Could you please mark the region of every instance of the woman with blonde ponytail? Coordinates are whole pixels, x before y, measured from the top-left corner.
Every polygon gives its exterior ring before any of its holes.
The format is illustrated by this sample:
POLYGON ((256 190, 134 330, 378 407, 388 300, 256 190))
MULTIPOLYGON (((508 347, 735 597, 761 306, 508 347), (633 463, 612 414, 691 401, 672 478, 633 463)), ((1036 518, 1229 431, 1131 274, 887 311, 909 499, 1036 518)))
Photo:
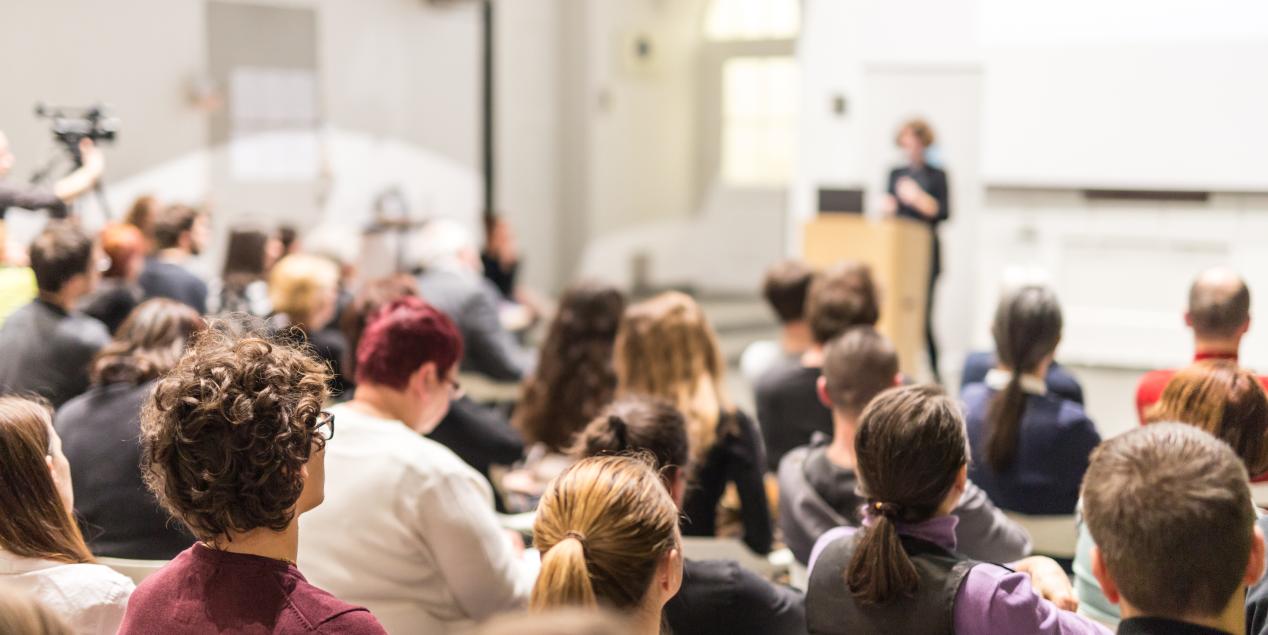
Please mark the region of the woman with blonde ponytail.
POLYGON ((540 503, 533 531, 534 543, 542 553, 541 570, 531 594, 530 608, 535 612, 566 607, 601 607, 627 614, 640 635, 655 635, 661 632, 663 605, 679 591, 682 580, 682 561, 677 510, 649 459, 614 456, 585 458, 566 470, 551 484, 540 503))
POLYGON ((957 405, 934 386, 912 386, 883 392, 863 411, 855 439, 857 470, 866 505, 864 528, 841 527, 828 531, 817 542, 812 553, 806 602, 808 627, 811 635, 837 635, 849 633, 1005 633, 1052 634, 1109 633, 1104 628, 1069 611, 1077 607, 1063 569, 1048 557, 1032 557, 1004 566, 976 562, 956 552, 955 517, 949 515, 966 487, 968 455, 964 425, 957 405))
POLYGON ((997 351, 998 367, 987 374, 984 382, 966 385, 961 395, 966 407, 973 462, 969 477, 1001 508, 1022 513, 1062 515, 1073 513, 1090 453, 1100 443, 1100 435, 1080 404, 1049 392, 1044 380, 1062 333, 1062 313, 1055 293, 1044 285, 1024 285, 1005 294, 997 308, 992 329, 997 351))
POLYGON ((629 307, 619 328, 614 353, 618 396, 643 394, 668 400, 685 416, 693 467, 684 505, 684 535, 711 536, 716 532, 716 508, 728 483, 734 483, 739 497, 744 542, 757 554, 769 553, 773 537, 770 515, 763 480, 766 462, 764 444, 755 422, 733 405, 725 389, 725 366, 715 334, 704 313, 692 298, 679 292, 667 292, 629 307))

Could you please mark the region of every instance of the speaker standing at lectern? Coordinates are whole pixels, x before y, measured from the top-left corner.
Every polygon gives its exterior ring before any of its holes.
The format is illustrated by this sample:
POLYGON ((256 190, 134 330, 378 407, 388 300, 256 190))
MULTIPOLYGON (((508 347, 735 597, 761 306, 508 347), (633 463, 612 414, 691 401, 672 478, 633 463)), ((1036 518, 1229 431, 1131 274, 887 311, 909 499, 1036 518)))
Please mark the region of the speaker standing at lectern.
POLYGON ((929 362, 935 378, 940 382, 937 348, 932 324, 934 289, 941 270, 940 244, 937 231, 938 225, 949 218, 949 191, 946 171, 926 164, 926 151, 934 142, 934 132, 922 119, 913 119, 900 126, 895 141, 907 157, 908 165, 895 168, 889 174, 886 196, 883 205, 886 213, 927 223, 931 231, 931 265, 926 306, 925 324, 929 362))

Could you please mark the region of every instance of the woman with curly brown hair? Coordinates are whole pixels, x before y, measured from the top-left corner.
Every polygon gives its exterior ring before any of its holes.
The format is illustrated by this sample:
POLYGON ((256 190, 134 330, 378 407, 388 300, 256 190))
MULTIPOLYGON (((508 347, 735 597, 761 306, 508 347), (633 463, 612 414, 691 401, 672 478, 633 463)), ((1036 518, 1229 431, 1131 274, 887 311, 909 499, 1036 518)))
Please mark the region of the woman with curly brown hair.
POLYGON ((740 501, 744 543, 753 551, 763 555, 771 550, 772 536, 771 518, 764 486, 765 452, 762 438, 753 420, 733 405, 725 389, 725 367, 715 333, 701 308, 687 294, 667 292, 627 308, 613 352, 619 395, 644 394, 669 400, 685 415, 693 465, 683 510, 687 518, 682 530, 685 535, 714 536, 717 506, 728 484, 734 482, 740 501))
POLYGON ((324 449, 334 434, 334 419, 321 409, 329 394, 327 369, 299 349, 256 337, 235 340, 220 332, 205 331, 173 370, 159 380, 141 415, 142 461, 145 481, 164 507, 187 526, 199 541, 142 584, 134 595, 120 633, 196 632, 343 633, 384 633, 370 612, 341 601, 308 583, 295 565, 299 539, 298 516, 320 505, 324 495, 324 449))
POLYGON ((541 350, 537 370, 525 383, 512 423, 525 434, 527 441, 544 444, 551 452, 566 452, 574 437, 611 399, 616 387, 616 377, 612 365, 612 350, 625 304, 624 295, 613 286, 595 282, 582 282, 572 286, 564 293, 541 350))
MULTIPOLYGON (((0 583, 29 593, 67 621, 79 633, 108 635, 116 632, 133 587, 132 581, 105 567, 95 563, 72 516, 73 500, 70 468, 61 449, 61 442, 51 423, 49 406, 19 397, 0 397, 0 583)), ((10 592, 0 589, 0 596, 10 592)))
POLYGON ((176 365, 189 339, 206 325, 193 308, 173 300, 158 298, 143 302, 120 326, 114 340, 99 353, 91 372, 93 384, 88 391, 66 403, 56 414, 54 424, 63 441, 63 448, 70 461, 77 504, 76 512, 90 547, 97 555, 122 558, 168 560, 195 542, 192 536, 170 518, 144 486, 140 472, 140 411, 154 388, 155 379, 176 365))

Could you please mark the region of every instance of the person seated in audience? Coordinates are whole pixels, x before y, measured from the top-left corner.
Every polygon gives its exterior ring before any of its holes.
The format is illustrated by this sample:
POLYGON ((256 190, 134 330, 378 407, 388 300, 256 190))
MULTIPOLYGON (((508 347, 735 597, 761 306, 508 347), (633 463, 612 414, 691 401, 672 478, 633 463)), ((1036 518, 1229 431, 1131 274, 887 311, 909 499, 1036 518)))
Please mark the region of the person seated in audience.
POLYGON ((145 194, 136 198, 124 215, 123 222, 133 226, 143 233, 145 247, 144 251, 147 257, 153 254, 158 249, 155 237, 155 225, 162 208, 160 201, 154 196, 149 194, 145 194))
POLYGON ((339 396, 347 387, 343 379, 342 364, 347 352, 347 343, 341 332, 324 328, 333 320, 336 308, 338 281, 338 268, 334 263, 322 257, 305 254, 297 254, 284 257, 273 266, 269 276, 269 299, 274 311, 269 324, 277 330, 285 330, 302 338, 331 370, 334 393, 339 396))
POLYGON ((562 607, 607 608, 623 613, 637 635, 660 635, 664 605, 678 592, 684 575, 677 509, 648 460, 632 457, 606 456, 583 459, 563 472, 545 491, 533 527, 534 544, 541 552, 541 571, 533 588, 530 607, 536 612, 562 607))
POLYGON ((93 290, 99 275, 92 239, 70 221, 53 221, 37 236, 30 248, 30 259, 39 290, 37 298, 9 317, 0 331, 0 393, 34 393, 46 398, 56 407, 84 391, 89 385, 89 367, 93 356, 110 341, 109 332, 101 322, 75 310, 80 300, 93 290))
POLYGON ((221 278, 213 282, 209 300, 210 313, 243 313, 261 318, 269 317, 273 308, 270 301, 269 286, 266 276, 275 263, 281 258, 282 246, 277 239, 257 228, 241 227, 229 231, 225 260, 221 278))
MULTIPOLYGON (((448 411, 427 437, 450 449, 465 462, 491 481, 491 471, 494 465, 512 465, 524 456, 524 442, 519 434, 500 413, 476 402, 460 391, 454 391, 459 394, 450 404, 448 411)), ((354 353, 365 329, 367 320, 389 303, 405 297, 420 297, 415 277, 405 274, 397 274, 367 282, 350 303, 344 313, 340 329, 349 343, 349 350, 354 353)), ((346 380, 355 388, 355 354, 348 354, 343 367, 348 374, 346 380)), ((506 505, 495 488, 495 506, 498 511, 505 511, 506 505)), ((352 393, 346 393, 345 398, 352 398, 352 393)))
POLYGON ((752 385, 774 367, 796 365, 799 359, 813 344, 810 328, 805 317, 805 305, 807 293, 815 271, 799 260, 784 260, 767 269, 763 283, 762 292, 764 298, 773 311, 780 324, 780 341, 763 340, 754 342, 747 346, 741 356, 740 363, 741 373, 752 385))
POLYGON ((321 504, 327 478, 323 467, 326 445, 335 433, 335 419, 321 408, 329 394, 327 369, 299 348, 254 336, 236 338, 217 330, 205 330, 173 368, 158 380, 141 416, 142 467, 146 484, 165 508, 188 528, 198 541, 140 584, 130 602, 119 634, 257 632, 284 634, 313 632, 375 634, 386 632, 366 609, 348 604, 308 582, 296 566, 300 536, 299 517, 321 504))
MULTIPOLYGON (((1050 366, 1044 379, 1048 391, 1055 396, 1083 405, 1084 401, 1082 386, 1074 375, 1066 368, 1054 360, 1050 366)), ((966 357, 961 376, 961 390, 971 384, 985 382, 987 374, 999 365, 995 352, 985 351, 970 352, 966 357)))
MULTIPOLYGON (((684 559, 682 588, 664 607, 666 622, 674 633, 741 635, 805 635, 804 595, 794 589, 770 583, 731 560, 700 560, 684 559)), ((598 415, 579 435, 573 452, 578 457, 648 453, 655 461, 654 467, 677 506, 681 508, 687 485, 690 458, 685 420, 680 412, 666 401, 644 396, 629 396, 616 401, 598 415)))
POLYGON ((807 601, 808 632, 815 634, 890 633, 1109 633, 1102 627, 1068 610, 1075 607, 1066 573, 1051 559, 1034 556, 1005 567, 973 560, 957 551, 956 518, 950 515, 966 487, 969 460, 965 427, 958 405, 934 386, 897 387, 879 395, 862 413, 855 439, 857 469, 866 506, 864 526, 835 528, 818 539, 811 557, 807 601))
POLYGON ((1123 619, 1118 628, 1119 634, 1229 634, 1246 632, 1247 618, 1243 598, 1244 588, 1261 580, 1265 565, 1264 535, 1258 527, 1243 463, 1228 445, 1192 426, 1160 422, 1110 439, 1095 451, 1083 487, 1083 517, 1097 545, 1091 549, 1092 570, 1110 600, 1120 606, 1123 619))
MULTIPOLYGON (((48 406, 24 398, 0 396, 0 583, 30 594, 67 622, 78 634, 113 635, 120 624, 134 586, 131 580, 102 565, 96 564, 72 515, 74 502, 71 471, 52 423, 48 406)), ((0 597, 8 592, 0 587, 0 597)))
POLYGON ((869 266, 853 261, 839 264, 815 275, 810 285, 806 302, 806 313, 813 344, 801 357, 798 364, 778 365, 761 377, 755 387, 757 415, 766 444, 768 470, 776 471, 783 456, 794 448, 807 444, 815 433, 831 435, 833 430, 832 414, 818 398, 817 385, 822 365, 823 347, 851 326, 875 325, 879 317, 879 307, 876 289, 869 266))
POLYGON ((642 394, 669 399, 687 418, 693 468, 683 506, 686 519, 682 533, 694 536, 714 536, 717 532, 717 507, 728 485, 734 483, 739 500, 744 543, 758 555, 770 552, 773 537, 764 479, 766 460, 761 436, 753 420, 733 405, 726 391, 725 367, 716 336, 705 314, 691 297, 677 292, 667 292, 629 307, 619 328, 614 355, 619 395, 642 394))
MULTIPOLYGON (((1250 327, 1250 292, 1244 280, 1233 270, 1222 266, 1202 271, 1193 282, 1190 288, 1185 322, 1193 330, 1195 362, 1212 359, 1238 360, 1240 344, 1250 327)), ((1141 424, 1146 423, 1149 408, 1157 401, 1175 373, 1175 369, 1149 371, 1140 379, 1136 393, 1136 408, 1141 424)), ((1268 376, 1261 376, 1261 382, 1268 387, 1268 376)))
MULTIPOLYGON (((1254 373, 1225 358, 1200 361, 1176 373, 1148 414, 1148 422, 1176 422, 1194 426, 1226 442, 1241 460, 1249 475, 1261 475, 1268 471, 1268 396, 1254 373)), ((1093 572, 1091 552, 1095 545, 1085 519, 1081 523, 1076 557, 1073 564, 1075 587, 1083 613, 1105 624, 1116 624, 1120 618, 1119 609, 1106 598, 1093 572)))
POLYGON ((572 445, 575 435, 611 401, 616 387, 616 378, 612 360, 613 346, 626 304, 624 294, 613 286, 595 282, 583 282, 572 285, 564 292, 541 349, 539 364, 533 375, 526 380, 511 422, 533 446, 524 469, 513 472, 503 482, 504 487, 536 499, 544 489, 546 483, 557 475, 570 462, 564 455, 572 445))
POLYGON ((208 285, 190 269, 191 260, 202 252, 208 237, 208 217, 198 210, 184 205, 168 205, 154 218, 154 238, 157 251, 148 259, 138 281, 147 298, 163 297, 183 302, 202 314, 207 314, 208 285))
POLYGON ((129 224, 112 224, 103 229, 99 236, 101 248, 109 260, 108 268, 103 272, 95 290, 81 299, 78 305, 82 312, 101 321, 111 334, 115 333, 121 324, 143 299, 143 292, 138 282, 145 260, 145 240, 139 229, 129 224))
POLYGON ((1073 514, 1090 452, 1100 441, 1099 433, 1081 405, 1048 392, 1044 379, 1062 334, 1062 314, 1056 295, 1047 287, 1029 284, 1007 292, 998 305, 992 328, 1000 364, 987 375, 985 382, 964 387, 961 396, 965 406, 973 458, 969 475, 994 503, 1007 510, 1034 515, 1073 514))
POLYGON ((457 364, 462 355, 462 341, 456 326, 440 311, 416 298, 405 298, 386 305, 369 322, 357 348, 357 388, 353 399, 330 409, 340 422, 339 438, 326 447, 326 503, 303 519, 304 539, 300 547, 301 560, 314 581, 341 598, 367 605, 391 632, 447 633, 524 603, 532 584, 532 571, 519 560, 512 536, 501 529, 494 511, 490 483, 445 446, 425 437, 443 417, 454 394, 457 364))
MULTIPOLYGON (((787 454, 781 462, 779 472, 779 522, 784 540, 799 562, 807 564, 816 540, 831 528, 844 525, 859 526, 864 520, 864 499, 859 496, 854 443, 860 415, 868 403, 880 393, 899 384, 898 357, 892 344, 871 326, 859 326, 850 329, 829 343, 825 351, 822 376, 819 381, 819 396, 833 412, 834 430, 832 437, 822 437, 787 454)), ((958 520, 955 530, 958 551, 972 558, 993 562, 1010 562, 1030 554, 1030 541, 1026 531, 999 511, 980 488, 968 481, 960 499, 951 512, 958 520)))
POLYGON ((498 290, 503 300, 510 302, 518 302, 517 297, 516 279, 519 272, 521 259, 515 234, 509 223, 502 216, 495 214, 484 215, 485 245, 480 254, 484 275, 498 290))
POLYGON ((50 608, 29 594, 10 587, 6 583, 0 582, 0 632, 18 635, 76 635, 70 625, 50 608))
POLYGON ((533 371, 534 359, 532 352, 524 348, 500 321, 499 307, 500 295, 496 287, 481 275, 481 261, 474 241, 467 229, 455 221, 441 218, 430 221, 419 232, 415 252, 422 271, 418 278, 419 286, 426 300, 451 317, 461 330, 466 350, 462 363, 462 370, 478 373, 499 381, 518 382, 533 371))
POLYGON ((63 450, 70 461, 76 504, 75 510, 92 551, 99 556, 149 560, 169 560, 194 543, 194 538, 170 517, 146 489, 140 471, 140 411, 154 389, 156 379, 174 367, 192 336, 206 327, 204 321, 192 308, 175 301, 161 298, 146 301, 131 314, 93 363, 91 389, 66 403, 56 414, 54 425, 63 442, 63 450))
POLYGON ((506 615, 491 620, 478 631, 476 635, 635 635, 626 621, 605 611, 578 609, 562 609, 555 611, 506 615))

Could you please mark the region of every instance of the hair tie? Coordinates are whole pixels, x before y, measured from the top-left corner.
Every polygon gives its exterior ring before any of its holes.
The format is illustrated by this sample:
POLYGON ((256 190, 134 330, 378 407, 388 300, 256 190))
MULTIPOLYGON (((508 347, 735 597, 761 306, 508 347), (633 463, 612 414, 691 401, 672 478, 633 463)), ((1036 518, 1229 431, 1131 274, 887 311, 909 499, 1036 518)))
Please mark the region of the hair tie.
POLYGON ((902 508, 899 504, 879 501, 876 501, 870 504, 872 511, 881 516, 888 518, 892 520, 899 516, 902 508))
POLYGON ((626 422, 622 418, 614 414, 608 416, 608 424, 617 443, 617 451, 623 451, 629 448, 626 422))
POLYGON ((581 532, 569 530, 565 533, 564 540, 571 538, 579 542, 582 546, 584 551, 588 548, 586 536, 581 532))

